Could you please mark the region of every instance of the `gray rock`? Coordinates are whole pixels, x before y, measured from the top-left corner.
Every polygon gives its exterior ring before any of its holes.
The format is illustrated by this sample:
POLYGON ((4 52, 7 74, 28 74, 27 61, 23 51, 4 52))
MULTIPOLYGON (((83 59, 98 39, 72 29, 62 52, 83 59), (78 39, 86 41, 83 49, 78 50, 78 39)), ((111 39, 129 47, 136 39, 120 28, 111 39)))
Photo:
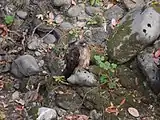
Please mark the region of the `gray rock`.
POLYGON ((54 35, 53 34, 49 34, 43 39, 44 43, 48 44, 52 44, 56 42, 56 39, 54 35))
POLYGON ((68 82, 72 84, 76 84, 82 86, 96 86, 97 85, 97 81, 92 73, 89 72, 85 70, 76 70, 78 71, 74 71, 76 72, 70 76, 67 80, 68 82))
POLYGON ((69 9, 67 12, 68 16, 71 17, 76 17, 81 13, 82 9, 82 7, 78 5, 74 5, 76 6, 73 6, 70 8, 69 9))
POLYGON ((96 110, 92 110, 90 113, 90 116, 91 120, 100 120, 100 117, 103 115, 101 113, 97 113, 97 111, 96 110))
POLYGON ((56 6, 60 7, 61 6, 71 4, 71 0, 52 0, 53 5, 56 6))
POLYGON ((153 59, 153 57, 152 53, 153 49, 151 48, 149 48, 139 55, 138 55, 137 59, 140 70, 141 69, 145 76, 149 85, 155 94, 158 94, 160 91, 160 70, 155 63, 153 59))
POLYGON ((43 41, 44 40, 40 40, 42 39, 35 37, 37 36, 32 36, 34 37, 29 37, 28 40, 28 49, 33 50, 34 50, 38 49, 43 41))
POLYGON ((79 22, 80 21, 84 21, 87 22, 85 21, 91 17, 87 14, 86 13, 83 9, 77 18, 79 22))
POLYGON ((69 110, 73 111, 77 110, 77 108, 81 103, 82 100, 80 96, 73 90, 68 90, 68 93, 66 92, 64 97, 64 94, 58 94, 57 92, 55 100, 56 101, 56 105, 65 110, 69 110))
POLYGON ((118 20, 123 17, 124 13, 124 10, 120 7, 116 5, 115 5, 109 9, 108 10, 104 12, 104 16, 106 20, 112 20, 114 18, 116 20, 118 20))
POLYGON ((107 44, 108 48, 108 53, 111 58, 116 60, 120 63, 122 63, 126 62, 135 56, 139 52, 148 45, 155 41, 158 37, 160 34, 160 15, 157 11, 156 13, 156 9, 152 7, 147 7, 149 8, 145 8, 142 12, 142 8, 138 8, 134 10, 129 12, 121 21, 121 22, 117 28, 116 28, 114 33, 110 36, 107 44))
POLYGON ((56 120, 57 116, 57 114, 56 110, 50 108, 44 107, 42 107, 38 109, 38 118, 35 120, 56 120))
POLYGON ((134 0, 135 2, 135 3, 130 0, 124 0, 124 2, 128 9, 132 9, 136 7, 144 6, 145 4, 144 0, 134 0))
POLYGON ((73 25, 71 23, 67 22, 64 22, 60 24, 60 27, 65 30, 68 30, 73 28, 73 25))
POLYGON ((16 13, 18 17, 22 18, 20 19, 25 19, 27 16, 28 15, 27 12, 23 11, 17 11, 16 13))
POLYGON ((62 15, 57 15, 55 18, 55 22, 58 24, 62 23, 64 19, 62 15))
POLYGON ((102 11, 99 7, 95 7, 89 6, 85 8, 86 13, 91 16, 95 15, 100 12, 102 12, 102 11))
POLYGON ((35 55, 37 56, 41 56, 41 53, 39 51, 35 51, 35 55))
POLYGON ((11 73, 15 75, 15 76, 20 78, 25 76, 29 76, 37 74, 40 70, 35 58, 33 56, 29 55, 24 55, 17 58, 17 59, 12 62, 11 69, 11 73))
POLYGON ((91 38, 92 42, 93 42, 97 44, 105 46, 106 44, 106 39, 108 35, 108 32, 105 32, 105 29, 102 27, 95 27, 97 28, 93 28, 91 29, 92 35, 92 40, 91 38))

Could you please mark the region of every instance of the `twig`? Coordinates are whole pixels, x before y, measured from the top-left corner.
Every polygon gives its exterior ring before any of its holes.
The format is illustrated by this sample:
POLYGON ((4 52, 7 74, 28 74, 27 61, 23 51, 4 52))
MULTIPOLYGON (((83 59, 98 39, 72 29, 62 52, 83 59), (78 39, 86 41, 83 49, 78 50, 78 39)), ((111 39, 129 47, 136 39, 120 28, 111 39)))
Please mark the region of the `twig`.
POLYGON ((33 28, 32 35, 31 34, 32 38, 37 28, 41 26, 43 23, 38 24, 34 29, 33 28))
POLYGON ((88 93, 89 93, 93 90, 97 88, 96 86, 95 88, 91 89, 85 93, 85 96, 84 94, 81 104, 76 108, 79 109, 80 109, 83 104, 88 93))
POLYGON ((41 38, 42 40, 52 32, 54 32, 52 31, 56 28, 54 26, 53 29, 49 31, 46 35, 41 38))

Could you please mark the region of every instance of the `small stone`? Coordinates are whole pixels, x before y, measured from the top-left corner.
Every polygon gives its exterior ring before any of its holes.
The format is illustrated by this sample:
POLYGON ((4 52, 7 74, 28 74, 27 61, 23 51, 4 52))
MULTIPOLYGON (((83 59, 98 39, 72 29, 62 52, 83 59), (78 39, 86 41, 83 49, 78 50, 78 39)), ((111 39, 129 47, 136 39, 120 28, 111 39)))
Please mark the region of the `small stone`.
POLYGON ((102 12, 102 11, 99 7, 95 7, 89 6, 88 7, 87 6, 85 10, 87 14, 91 16, 95 15, 100 12, 102 12))
POLYGON ((17 13, 16 13, 19 18, 24 19, 26 18, 28 14, 26 13, 28 12, 22 11, 17 11, 17 13))
POLYGON ((104 12, 104 16, 106 20, 112 20, 113 19, 118 20, 123 17, 124 13, 124 10, 120 7, 116 5, 115 5, 109 9, 108 10, 104 12))
POLYGON ((132 0, 136 2, 135 3, 129 0, 124 0, 125 5, 129 8, 127 9, 132 9, 136 7, 140 7, 141 5, 141 7, 145 5, 145 4, 144 0, 132 0))
POLYGON ((35 51, 35 55, 37 56, 41 56, 41 53, 39 51, 35 51))
POLYGON ((61 23, 60 27, 65 30, 68 30, 73 28, 73 25, 71 23, 67 22, 62 22, 64 23, 61 23))
POLYGON ((58 24, 62 23, 63 21, 63 16, 61 15, 57 15, 55 18, 55 22, 58 24))
POLYGON ((12 94, 12 100, 20 99, 19 98, 19 93, 20 92, 16 91, 12 94))
POLYGON ((38 118, 35 120, 53 120, 57 118, 57 114, 56 110, 50 108, 44 107, 42 107, 38 109, 38 118))
POLYGON ((43 39, 44 43, 48 44, 52 44, 56 42, 56 39, 54 35, 53 34, 49 34, 43 39))
POLYGON ((82 7, 78 6, 80 5, 76 5, 74 6, 73 6, 69 9, 67 13, 69 17, 77 17, 81 12, 82 11, 82 7))
POLYGON ((40 68, 41 67, 44 65, 44 60, 40 60, 38 64, 40 68))
POLYGON ((12 62, 11 69, 11 73, 15 75, 16 77, 20 77, 20 78, 25 76, 29 76, 37 74, 40 70, 35 58, 33 56, 29 55, 24 55, 17 58, 17 59, 12 62))
POLYGON ((70 5, 71 4, 71 0, 52 0, 53 5, 56 6, 61 7, 59 6, 70 5))
POLYGON ((28 48, 31 50, 35 50, 39 48, 42 42, 42 41, 39 37, 39 39, 35 36, 31 37, 29 37, 28 40, 28 48))
POLYGON ((97 81, 92 73, 89 72, 85 70, 78 70, 68 78, 67 81, 71 83, 72 84, 76 84, 82 86, 93 86, 97 85, 97 81))

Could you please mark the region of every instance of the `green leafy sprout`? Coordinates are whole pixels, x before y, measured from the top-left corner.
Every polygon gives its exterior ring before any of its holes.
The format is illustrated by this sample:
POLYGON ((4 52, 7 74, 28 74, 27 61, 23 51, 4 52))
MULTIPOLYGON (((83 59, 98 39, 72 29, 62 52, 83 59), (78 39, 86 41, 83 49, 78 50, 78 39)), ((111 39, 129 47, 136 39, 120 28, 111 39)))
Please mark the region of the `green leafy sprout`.
POLYGON ((7 17, 6 15, 4 19, 5 23, 5 24, 10 25, 14 22, 14 16, 7 15, 7 17))
POLYGON ((100 5, 101 1, 102 0, 89 0, 89 1, 92 6, 95 5, 100 5))
POLYGON ((107 71, 107 73, 105 74, 100 74, 100 83, 102 84, 106 84, 107 83, 109 88, 112 89, 116 87, 116 82, 114 78, 113 80, 113 75, 115 71, 116 67, 117 69, 117 64, 113 63, 111 63, 108 61, 106 61, 104 56, 95 55, 94 58, 96 61, 96 62, 100 68, 101 68, 107 71))
POLYGON ((80 33, 80 30, 76 29, 73 29, 69 31, 69 35, 72 37, 78 38, 80 33))

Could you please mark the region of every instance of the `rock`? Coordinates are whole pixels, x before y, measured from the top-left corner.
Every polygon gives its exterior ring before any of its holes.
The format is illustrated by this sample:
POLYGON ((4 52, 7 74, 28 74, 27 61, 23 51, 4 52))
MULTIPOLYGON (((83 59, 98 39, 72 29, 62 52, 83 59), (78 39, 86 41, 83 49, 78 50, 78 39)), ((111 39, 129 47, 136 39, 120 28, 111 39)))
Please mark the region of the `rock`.
POLYGON ((62 22, 60 25, 61 28, 65 30, 68 30, 73 28, 73 25, 71 23, 67 22, 62 22))
POLYGON ((57 116, 56 110, 49 108, 46 107, 42 107, 38 109, 38 118, 35 120, 56 120, 57 116))
POLYGON ((82 9, 82 7, 78 5, 74 5, 76 6, 73 6, 70 8, 69 9, 67 12, 68 16, 71 17, 77 17, 80 13, 82 9))
POLYGON ((124 2, 128 9, 132 9, 137 7, 140 7, 141 6, 141 7, 145 5, 145 3, 144 0, 134 0, 134 2, 132 2, 131 0, 124 0, 124 2), (135 3, 134 2, 135 2, 135 3))
POLYGON ((81 22, 79 21, 85 22, 87 22, 85 21, 91 17, 87 14, 86 13, 83 9, 77 18, 78 19, 77 23, 78 21, 81 22))
POLYGON ((89 6, 85 8, 86 13, 91 16, 95 15, 100 12, 102 12, 102 11, 99 7, 95 7, 89 6))
POLYGON ((52 4, 55 6, 59 6, 58 7, 65 5, 71 4, 71 0, 52 0, 52 4))
MULTIPOLYGON (((96 110, 92 110, 90 113, 90 116, 91 120, 100 120, 100 117, 103 115, 99 113, 98 114, 96 110)), ((101 119, 102 119, 102 118, 101 117, 101 119)))
POLYGON ((110 36, 107 44, 108 50, 108 55, 113 59, 119 62, 119 63, 123 63, 128 61, 132 58, 146 46, 152 43, 157 39, 160 34, 160 14, 155 11, 153 7, 147 7, 149 8, 145 8, 143 12, 141 7, 129 12, 121 21, 121 22, 114 32, 113 35, 110 36))
POLYGON ((54 35, 53 34, 49 34, 43 39, 44 43, 48 44, 52 44, 56 42, 56 39, 54 35))
POLYGON ((12 62, 11 69, 11 73, 15 75, 15 76, 21 78, 19 77, 29 76, 37 74, 40 70, 35 58, 33 56, 29 55, 24 55, 17 58, 17 59, 12 62))
POLYGON ((96 79, 95 78, 93 74, 85 70, 78 70, 68 78, 67 81, 72 84, 76 84, 82 86, 96 86, 98 84, 96 79))
POLYGON ((37 56, 41 56, 41 52, 37 51, 35 51, 35 55, 37 56))
POLYGON ((12 100, 16 100, 20 98, 19 92, 17 91, 15 91, 12 95, 12 100))
MULTIPOLYGON (((102 111, 104 106, 106 106, 111 103, 108 101, 109 97, 109 95, 110 93, 108 91, 104 91, 103 89, 96 87, 92 88, 88 87, 76 87, 76 92, 83 98, 87 92, 88 94, 86 98, 86 99, 83 104, 87 109, 91 110, 96 109, 98 111, 102 111), (104 92, 103 96, 102 94, 100 94, 98 93, 103 93, 104 92)), ((100 118, 99 120, 101 120, 100 118)))
POLYGON ((92 35, 92 39, 91 37, 92 42, 97 44, 100 45, 105 46, 106 44, 106 39, 108 35, 108 32, 105 32, 104 28, 102 27, 95 27, 97 28, 93 28, 91 29, 92 35))
POLYGON ((29 37, 28 40, 28 49, 33 50, 34 50, 38 49, 43 41, 39 38, 38 38, 35 36, 31 37, 29 37))
POLYGON ((44 65, 44 60, 40 60, 38 64, 40 68, 41 67, 44 65))
POLYGON ((152 53, 153 49, 151 48, 150 48, 146 50, 139 55, 138 55, 137 59, 140 70, 141 69, 145 76, 149 85, 154 93, 157 94, 160 92, 160 70, 156 65, 153 59, 153 55, 152 53))
POLYGON ((108 10, 104 12, 104 16, 106 20, 112 20, 113 19, 118 20, 123 17, 125 11, 120 7, 116 5, 115 5, 109 9, 108 10))
POLYGON ((128 89, 137 89, 137 86, 136 81, 140 81, 136 74, 132 71, 134 70, 132 70, 127 67, 122 65, 123 66, 119 66, 117 69, 117 75, 119 79, 120 84, 124 87, 128 89))
MULTIPOLYGON (((81 104, 82 100, 80 96, 73 90, 70 90, 69 88, 68 92, 64 92, 64 94, 63 94, 57 93, 56 98, 55 96, 56 105, 65 110, 68 110, 73 111, 77 110, 77 107, 81 104), (65 93, 65 97, 64 95, 65 93)), ((63 91, 59 91, 62 92, 63 93, 63 91)))
POLYGON ((26 18, 28 14, 26 13, 28 12, 22 11, 17 11, 16 13, 19 18, 24 19, 26 18))
POLYGON ((55 18, 55 22, 58 24, 62 23, 64 19, 62 15, 57 15, 55 18))

